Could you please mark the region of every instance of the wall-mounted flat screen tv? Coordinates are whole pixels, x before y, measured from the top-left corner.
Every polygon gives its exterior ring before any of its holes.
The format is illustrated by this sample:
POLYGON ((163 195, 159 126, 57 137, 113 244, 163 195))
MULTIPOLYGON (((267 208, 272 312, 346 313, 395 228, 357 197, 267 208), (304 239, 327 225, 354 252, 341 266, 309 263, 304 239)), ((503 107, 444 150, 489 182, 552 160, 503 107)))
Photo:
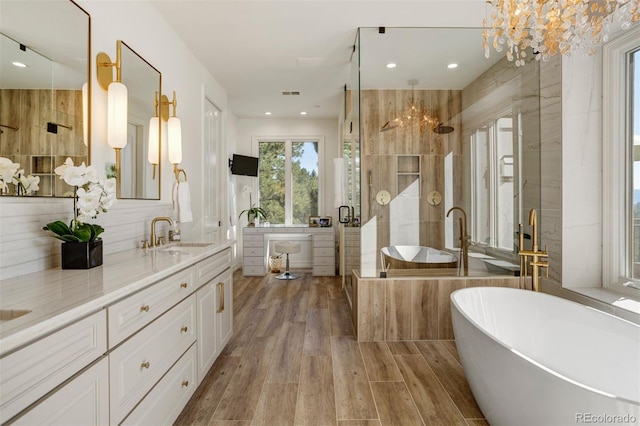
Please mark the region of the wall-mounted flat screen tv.
POLYGON ((231 166, 231 173, 235 175, 258 176, 258 168, 259 158, 255 157, 233 154, 231 166))

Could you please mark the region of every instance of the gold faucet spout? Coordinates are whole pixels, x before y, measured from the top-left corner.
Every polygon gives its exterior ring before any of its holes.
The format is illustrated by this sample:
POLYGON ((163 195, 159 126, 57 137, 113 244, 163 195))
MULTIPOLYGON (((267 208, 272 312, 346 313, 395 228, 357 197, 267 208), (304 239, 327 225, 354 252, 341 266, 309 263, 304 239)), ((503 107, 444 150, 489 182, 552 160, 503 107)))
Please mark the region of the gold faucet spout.
POLYGON ((449 209, 446 215, 447 218, 455 210, 460 211, 463 217, 459 219, 460 223, 460 236, 459 238, 461 247, 462 255, 462 261, 464 268, 464 275, 468 277, 468 252, 470 236, 467 233, 467 216, 465 211, 461 207, 455 206, 449 209))
POLYGON ((157 243, 156 239, 156 235, 155 226, 158 221, 164 221, 168 222, 172 227, 174 225, 173 220, 169 217, 157 217, 152 220, 151 225, 150 245, 151 247, 155 247, 157 243))
POLYGON ((532 249, 533 251, 537 251, 538 246, 537 237, 537 214, 535 209, 531 209, 530 211, 529 218, 529 225, 532 226, 532 249))
POLYGON ((549 264, 548 260, 541 260, 548 257, 548 252, 545 245, 544 250, 539 250, 537 234, 537 214, 535 209, 531 209, 529 216, 529 224, 532 228, 531 233, 532 245, 531 250, 524 249, 524 237, 522 231, 522 224, 519 225, 519 248, 518 253, 521 258, 521 269, 520 274, 521 278, 527 276, 527 261, 530 257, 529 264, 532 269, 532 289, 535 291, 539 291, 539 268, 544 268, 548 278, 548 272, 549 264))

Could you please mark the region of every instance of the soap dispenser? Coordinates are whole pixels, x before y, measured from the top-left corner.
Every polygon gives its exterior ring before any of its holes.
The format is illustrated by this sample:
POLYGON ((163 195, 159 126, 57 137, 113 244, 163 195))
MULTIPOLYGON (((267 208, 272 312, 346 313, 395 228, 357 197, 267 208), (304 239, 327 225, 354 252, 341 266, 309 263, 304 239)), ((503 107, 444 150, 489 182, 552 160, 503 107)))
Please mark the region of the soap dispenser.
POLYGON ((181 234, 180 229, 176 223, 174 226, 169 229, 169 242, 173 242, 180 241, 181 239, 181 234))

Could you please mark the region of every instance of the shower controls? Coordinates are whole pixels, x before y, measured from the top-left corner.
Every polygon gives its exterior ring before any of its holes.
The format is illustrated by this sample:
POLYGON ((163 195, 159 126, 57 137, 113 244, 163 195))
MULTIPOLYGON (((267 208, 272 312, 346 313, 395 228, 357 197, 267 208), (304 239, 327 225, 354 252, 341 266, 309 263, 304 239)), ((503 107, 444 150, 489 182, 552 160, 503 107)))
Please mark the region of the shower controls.
POLYGON ((376 195, 376 199, 377 203, 383 206, 389 204, 391 200, 391 196, 389 192, 385 190, 380 190, 376 195))
POLYGON ((437 191, 433 191, 429 192, 427 196, 427 202, 431 205, 436 206, 440 204, 442 199, 442 198, 441 194, 437 191))

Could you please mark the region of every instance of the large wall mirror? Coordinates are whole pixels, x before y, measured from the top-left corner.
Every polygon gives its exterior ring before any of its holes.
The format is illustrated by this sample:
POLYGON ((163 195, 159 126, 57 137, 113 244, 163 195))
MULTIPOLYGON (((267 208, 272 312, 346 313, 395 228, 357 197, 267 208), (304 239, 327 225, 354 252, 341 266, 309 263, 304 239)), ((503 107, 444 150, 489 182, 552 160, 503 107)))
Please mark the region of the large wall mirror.
POLYGON ((72 189, 54 175, 54 169, 70 156, 77 164, 90 161, 90 88, 87 83, 90 79, 90 15, 70 0, 1 0, 0 5, 0 156, 18 164, 24 175, 31 175, 39 178, 38 191, 19 192, 16 185, 9 184, 1 191, 3 195, 19 195, 64 197, 72 195, 72 189))
POLYGON ((126 147, 122 149, 120 180, 120 198, 131 199, 160 199, 160 165, 154 165, 149 162, 148 154, 150 144, 155 145, 158 153, 160 149, 161 119, 152 124, 151 118, 157 116, 159 109, 157 105, 161 91, 161 73, 124 42, 120 42, 122 75, 122 83, 128 88, 128 138, 126 147), (158 129, 150 129, 151 125, 158 125, 158 129))

